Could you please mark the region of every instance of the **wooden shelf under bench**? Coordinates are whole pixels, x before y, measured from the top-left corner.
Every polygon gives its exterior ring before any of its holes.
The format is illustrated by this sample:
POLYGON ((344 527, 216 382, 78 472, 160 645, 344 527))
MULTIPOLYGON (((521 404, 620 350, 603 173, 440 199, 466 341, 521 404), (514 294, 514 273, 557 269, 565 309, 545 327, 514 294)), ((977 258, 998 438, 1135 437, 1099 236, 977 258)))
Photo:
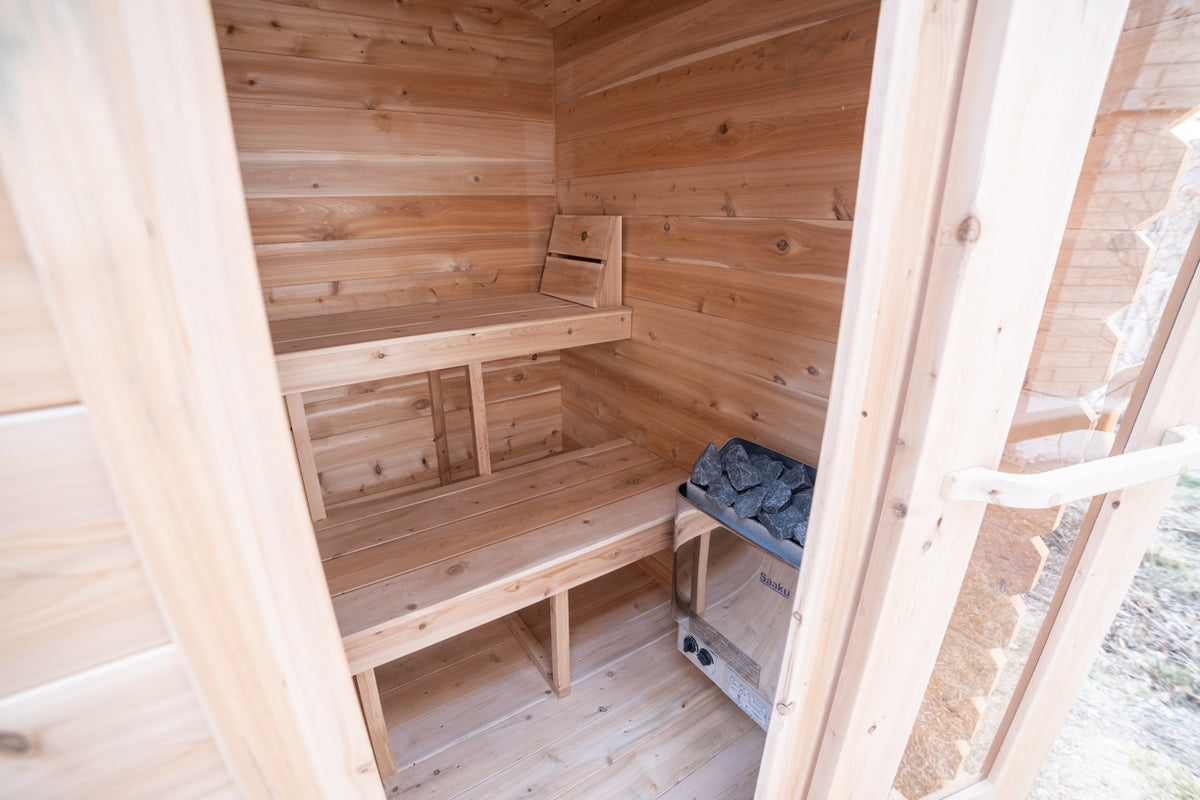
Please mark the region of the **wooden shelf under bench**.
POLYGON ((567 590, 671 546, 676 488, 687 476, 673 465, 625 440, 617 440, 416 494, 368 499, 338 507, 316 526, 318 543, 351 670, 355 674, 382 773, 394 772, 386 737, 373 676, 376 667, 547 598, 553 601, 548 681, 559 696, 569 693, 567 590))

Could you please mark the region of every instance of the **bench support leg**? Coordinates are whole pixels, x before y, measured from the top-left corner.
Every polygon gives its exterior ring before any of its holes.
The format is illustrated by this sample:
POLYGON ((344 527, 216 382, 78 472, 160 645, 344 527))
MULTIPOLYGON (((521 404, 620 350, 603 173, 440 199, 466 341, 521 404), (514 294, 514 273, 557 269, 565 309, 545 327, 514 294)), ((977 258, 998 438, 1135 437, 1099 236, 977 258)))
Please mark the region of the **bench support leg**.
POLYGON ((311 518, 315 521, 327 518, 320 485, 310 436, 301 393, 284 395, 285 406, 293 437, 296 454, 311 518))
POLYGON ((568 592, 562 591, 552 597, 550 603, 550 639, 552 688, 559 699, 568 696, 571 690, 570 675, 569 619, 568 592))
POLYGON ((451 483, 451 473, 443 395, 440 371, 434 370, 427 373, 430 396, 432 419, 440 482, 443 486, 451 483))
POLYGON ((467 364, 472 431, 478 475, 487 475, 492 473, 492 469, 483 380, 482 363, 467 364))
POLYGON ((381 779, 386 780, 396 774, 396 767, 390 745, 374 670, 370 669, 355 675, 354 679, 369 737, 381 779))

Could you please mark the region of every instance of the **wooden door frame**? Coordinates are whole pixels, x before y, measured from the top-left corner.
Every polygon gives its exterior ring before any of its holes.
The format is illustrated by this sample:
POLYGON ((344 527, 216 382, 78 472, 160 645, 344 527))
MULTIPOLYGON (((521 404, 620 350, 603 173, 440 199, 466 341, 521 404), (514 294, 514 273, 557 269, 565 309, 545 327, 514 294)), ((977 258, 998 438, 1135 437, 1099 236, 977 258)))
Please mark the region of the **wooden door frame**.
POLYGON ((240 796, 258 798, 383 797, 383 792, 354 694, 292 451, 261 297, 211 11, 205 0, 29 0, 0 8, 4 53, 0 61, 0 166, 64 351, 135 544, 240 796))
POLYGON ((881 10, 850 270, 806 559, 785 662, 789 669, 777 696, 756 796, 773 800, 887 797, 932 670, 974 543, 985 504, 942 501, 941 481, 951 470, 999 464, 1099 101, 1126 10, 1126 1, 1045 3, 1029 0, 944 3, 885 0, 881 10), (905 173, 901 165, 916 162, 921 171, 905 173))

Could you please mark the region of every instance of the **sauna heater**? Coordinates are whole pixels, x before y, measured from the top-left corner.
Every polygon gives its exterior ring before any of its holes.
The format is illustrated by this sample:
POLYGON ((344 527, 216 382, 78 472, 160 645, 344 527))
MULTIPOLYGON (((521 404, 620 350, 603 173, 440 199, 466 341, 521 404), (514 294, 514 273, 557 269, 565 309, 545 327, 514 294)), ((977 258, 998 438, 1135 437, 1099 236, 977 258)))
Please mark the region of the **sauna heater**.
MULTIPOLYGON (((799 578, 803 546, 793 539, 776 537, 761 524, 739 517, 732 508, 721 508, 706 495, 705 490, 690 481, 679 487, 676 510, 674 556, 674 616, 679 624, 677 644, 680 651, 765 730, 768 725, 781 671, 786 637, 799 578)), ((747 447, 762 453, 764 449, 747 443, 747 447)))

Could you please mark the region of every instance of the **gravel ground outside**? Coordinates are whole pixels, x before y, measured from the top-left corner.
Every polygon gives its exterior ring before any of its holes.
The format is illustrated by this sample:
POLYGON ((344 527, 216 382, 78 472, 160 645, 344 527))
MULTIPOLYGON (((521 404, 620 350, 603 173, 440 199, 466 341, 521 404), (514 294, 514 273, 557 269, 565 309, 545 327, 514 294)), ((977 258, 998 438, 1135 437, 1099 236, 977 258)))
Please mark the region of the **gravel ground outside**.
MULTIPOLYGON (((1182 477, 1114 623, 1030 796, 1031 800, 1194 800, 1200 797, 1200 473, 1182 477)), ((1080 522, 1084 506, 1069 507, 1058 532, 1045 538, 1051 550, 1047 572, 1058 573, 1080 522)), ((1040 617, 1054 589, 1041 586, 1025 599, 1032 613, 1040 617)))

